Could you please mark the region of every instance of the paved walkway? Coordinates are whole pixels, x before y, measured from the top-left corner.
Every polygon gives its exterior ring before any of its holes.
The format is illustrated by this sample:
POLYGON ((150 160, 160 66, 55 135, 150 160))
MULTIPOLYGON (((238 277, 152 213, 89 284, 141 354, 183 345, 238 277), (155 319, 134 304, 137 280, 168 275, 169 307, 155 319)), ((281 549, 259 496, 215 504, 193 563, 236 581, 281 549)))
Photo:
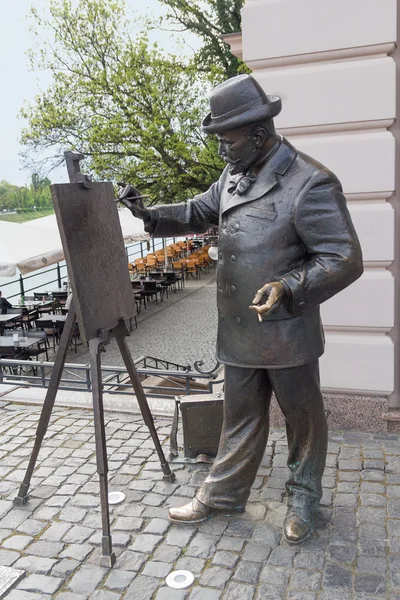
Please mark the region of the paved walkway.
MULTIPOLYGON (((164 298, 163 302, 149 302, 147 309, 142 308, 141 312, 138 317, 138 326, 127 339, 128 346, 134 359, 143 356, 152 356, 180 364, 193 363, 198 360, 203 360, 205 369, 212 368, 215 364, 215 355, 217 331, 216 288, 216 272, 213 268, 209 274, 203 274, 199 280, 191 279, 185 282, 185 288, 175 292, 171 290, 168 298, 164 298)), ((103 365, 122 366, 122 360, 116 343, 114 339, 106 347, 106 351, 102 358, 103 365)), ((67 358, 67 362, 75 362, 84 364, 89 362, 89 353, 85 346, 78 346, 78 354, 71 350, 67 358)))
MULTIPOLYGON (((239 517, 218 517, 198 526, 178 526, 169 524, 166 518, 168 506, 181 504, 191 498, 208 471, 205 466, 174 466, 178 479, 173 485, 163 482, 148 431, 137 416, 112 414, 106 415, 110 473, 110 489, 126 493, 126 500, 111 510, 113 538, 117 561, 113 569, 100 568, 100 515, 92 413, 84 410, 55 409, 32 483, 31 501, 25 507, 13 507, 12 502, 23 476, 32 447, 39 411, 38 407, 18 406, 2 402, 0 416, 0 540, 0 564, 26 571, 26 575, 5 597, 9 600, 120 600, 220 600, 400 600, 400 436, 331 432, 322 506, 319 513, 317 534, 298 548, 289 547, 281 538, 281 527, 285 513, 284 482, 287 475, 285 434, 281 429, 273 431, 245 513, 239 517), (188 569, 195 574, 195 582, 189 590, 175 591, 165 586, 165 578, 173 569, 188 569)), ((156 426, 166 448, 170 426, 169 420, 156 419, 156 426)))

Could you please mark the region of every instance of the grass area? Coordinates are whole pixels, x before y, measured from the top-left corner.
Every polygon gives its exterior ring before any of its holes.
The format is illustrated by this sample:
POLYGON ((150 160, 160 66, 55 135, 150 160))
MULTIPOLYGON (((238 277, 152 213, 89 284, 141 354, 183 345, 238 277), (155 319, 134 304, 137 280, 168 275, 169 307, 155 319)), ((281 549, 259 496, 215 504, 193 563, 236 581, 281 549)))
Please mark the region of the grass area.
POLYGON ((18 223, 22 223, 46 216, 54 213, 54 208, 46 208, 48 209, 39 210, 30 212, 13 214, 4 214, 0 213, 0 220, 18 223))

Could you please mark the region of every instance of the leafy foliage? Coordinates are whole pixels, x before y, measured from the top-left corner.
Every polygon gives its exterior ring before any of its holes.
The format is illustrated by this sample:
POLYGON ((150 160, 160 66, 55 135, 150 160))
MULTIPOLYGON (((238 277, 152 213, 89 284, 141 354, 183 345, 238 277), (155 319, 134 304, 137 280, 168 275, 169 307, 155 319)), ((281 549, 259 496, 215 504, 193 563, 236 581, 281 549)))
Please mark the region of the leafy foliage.
POLYGON ((232 54, 228 44, 222 40, 222 35, 241 31, 241 17, 240 10, 244 4, 244 0, 158 0, 168 8, 168 20, 179 32, 189 31, 198 35, 203 40, 203 45, 193 58, 198 69, 213 75, 217 82, 231 77, 241 73, 250 72, 245 64, 232 54))
POLYGON ((73 149, 83 152, 88 158, 85 168, 99 178, 132 183, 143 192, 158 200, 179 201, 196 192, 206 190, 219 175, 222 165, 216 151, 216 141, 201 134, 200 124, 208 110, 206 99, 210 84, 209 76, 199 73, 193 64, 186 64, 177 56, 164 57, 156 46, 151 47, 145 34, 132 35, 130 26, 126 20, 124 3, 119 0, 49 0, 47 16, 32 10, 38 42, 38 48, 30 54, 34 67, 50 69, 53 75, 53 85, 35 98, 37 102, 21 111, 28 123, 22 134, 22 142, 26 145, 28 158, 34 156, 35 164, 47 163, 58 164, 64 150, 73 149), (40 34, 46 30, 51 39, 40 41, 40 34))
POLYGON ((37 209, 52 208, 52 201, 49 186, 51 182, 48 178, 41 179, 35 172, 32 176, 32 182, 30 186, 16 186, 11 184, 4 180, 0 181, 0 210, 17 210, 17 212, 29 212, 37 209))

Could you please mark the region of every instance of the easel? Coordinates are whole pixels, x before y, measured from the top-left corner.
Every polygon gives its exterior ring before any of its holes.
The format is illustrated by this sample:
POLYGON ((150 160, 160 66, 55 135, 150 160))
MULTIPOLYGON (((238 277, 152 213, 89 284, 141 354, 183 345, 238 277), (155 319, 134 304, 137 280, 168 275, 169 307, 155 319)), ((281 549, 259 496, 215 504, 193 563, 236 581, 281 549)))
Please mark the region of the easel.
MULTIPOLYGON (((97 468, 99 474, 102 528, 102 556, 99 564, 110 568, 115 563, 110 528, 108 493, 108 467, 104 416, 100 353, 114 334, 132 384, 143 419, 149 430, 158 455, 165 480, 172 482, 176 478, 165 457, 154 423, 143 388, 125 339, 128 334, 127 324, 132 316, 130 304, 134 305, 121 232, 119 227, 117 211, 114 201, 111 184, 91 183, 88 177, 80 172, 79 163, 84 155, 65 152, 70 184, 52 185, 52 194, 63 244, 73 292, 73 298, 61 337, 37 429, 35 442, 23 482, 14 501, 14 505, 25 505, 29 500, 28 491, 39 452, 48 427, 77 318, 81 332, 89 342, 97 468), (90 274, 77 268, 80 244, 87 242, 88 232, 101 237, 101 243, 110 243, 113 253, 110 259, 109 278, 117 282, 118 287, 114 292, 121 295, 118 299, 124 313, 118 315, 118 306, 104 307, 107 311, 99 309, 90 311, 87 305, 89 289, 102 300, 102 292, 107 286, 107 274, 101 273, 102 277, 91 279, 90 274), (84 198, 85 190, 91 191, 100 213, 103 208, 102 201, 107 205, 104 210, 110 210, 104 230, 96 231, 92 226, 90 212, 87 220, 77 210, 79 206, 79 195, 84 198), (69 222, 75 215, 83 220, 80 227, 83 233, 82 239, 76 237, 76 229, 68 230, 69 222), (71 211, 68 206, 68 197, 71 193, 71 211), (95 321, 99 318, 102 327, 98 328, 95 321), (99 290, 100 280, 103 288, 99 290)), ((101 222, 96 225, 101 229, 101 222)))

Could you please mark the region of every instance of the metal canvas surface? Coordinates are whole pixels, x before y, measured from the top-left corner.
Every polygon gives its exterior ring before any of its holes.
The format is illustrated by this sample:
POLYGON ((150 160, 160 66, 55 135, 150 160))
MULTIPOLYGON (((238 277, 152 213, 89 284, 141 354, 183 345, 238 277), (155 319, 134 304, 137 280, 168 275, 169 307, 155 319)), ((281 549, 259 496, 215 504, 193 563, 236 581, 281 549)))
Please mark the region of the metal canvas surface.
POLYGON ((51 184, 52 196, 68 269, 80 331, 87 342, 98 336, 101 329, 110 330, 116 327, 122 318, 132 318, 135 313, 134 301, 127 266, 127 261, 113 188, 110 183, 92 183, 86 188, 79 183, 51 184))

